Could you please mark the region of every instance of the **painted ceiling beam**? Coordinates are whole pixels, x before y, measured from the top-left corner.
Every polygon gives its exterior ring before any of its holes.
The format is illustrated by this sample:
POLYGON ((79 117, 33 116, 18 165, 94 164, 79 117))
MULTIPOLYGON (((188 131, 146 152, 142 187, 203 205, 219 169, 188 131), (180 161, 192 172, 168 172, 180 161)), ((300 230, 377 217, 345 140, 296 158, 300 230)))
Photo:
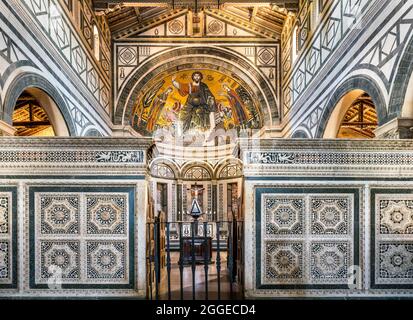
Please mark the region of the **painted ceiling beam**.
POLYGON ((148 7, 155 6, 153 7, 164 6, 178 8, 189 8, 194 9, 195 5, 199 8, 218 8, 218 6, 229 4, 235 6, 257 6, 261 5, 266 6, 275 5, 293 12, 298 12, 299 6, 299 0, 274 0, 270 1, 252 0, 200 0, 196 1, 192 0, 143 0, 139 1, 133 0, 93 0, 94 8, 97 11, 106 10, 118 6, 148 7))
POLYGON ((237 16, 235 16, 228 12, 223 10, 207 10, 206 12, 210 15, 216 18, 224 21, 245 30, 267 38, 279 40, 282 29, 280 28, 275 31, 275 29, 256 24, 257 23, 251 23, 248 19, 244 19, 237 16))
POLYGON ((188 11, 185 10, 173 10, 175 11, 164 12, 160 14, 155 18, 149 19, 144 22, 138 22, 134 24, 130 25, 126 28, 112 34, 113 38, 117 40, 129 37, 147 30, 158 25, 175 18, 184 14, 188 11))

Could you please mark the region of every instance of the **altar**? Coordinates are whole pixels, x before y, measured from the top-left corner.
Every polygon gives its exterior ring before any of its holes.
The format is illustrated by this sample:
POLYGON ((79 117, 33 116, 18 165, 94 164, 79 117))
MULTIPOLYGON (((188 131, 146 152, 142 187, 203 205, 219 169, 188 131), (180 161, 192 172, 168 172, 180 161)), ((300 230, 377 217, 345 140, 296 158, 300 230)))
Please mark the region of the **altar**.
POLYGON ((204 189, 198 189, 195 184, 193 191, 194 198, 192 202, 191 211, 186 213, 193 218, 193 222, 188 225, 189 229, 186 228, 184 235, 181 240, 181 252, 180 261, 184 264, 192 264, 195 259, 195 263, 211 263, 212 253, 212 239, 211 234, 212 230, 208 227, 208 223, 198 223, 200 217, 204 214, 198 201, 198 193, 204 189))
MULTIPOLYGON (((200 264, 208 263, 212 263, 211 258, 212 260, 212 237, 202 237, 198 236, 194 238, 193 246, 194 246, 193 252, 194 250, 194 255, 195 263, 200 264)), ((181 252, 182 256, 181 257, 183 264, 192 264, 193 253, 192 250, 192 237, 182 237, 182 243, 183 249, 181 252)))

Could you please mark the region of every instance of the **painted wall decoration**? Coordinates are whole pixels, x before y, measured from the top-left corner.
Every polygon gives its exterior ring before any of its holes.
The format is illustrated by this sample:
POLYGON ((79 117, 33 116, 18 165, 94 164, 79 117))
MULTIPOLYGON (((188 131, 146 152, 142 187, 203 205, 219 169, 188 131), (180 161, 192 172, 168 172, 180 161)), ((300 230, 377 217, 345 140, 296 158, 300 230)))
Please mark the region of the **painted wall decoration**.
POLYGON ((238 130, 248 128, 256 129, 261 127, 261 115, 250 93, 235 79, 215 70, 199 69, 188 69, 169 74, 148 88, 137 102, 133 112, 132 125, 135 130, 144 135, 150 135, 160 129, 166 129, 176 137, 189 134, 202 134, 208 139, 218 129, 226 131, 233 129, 238 130))

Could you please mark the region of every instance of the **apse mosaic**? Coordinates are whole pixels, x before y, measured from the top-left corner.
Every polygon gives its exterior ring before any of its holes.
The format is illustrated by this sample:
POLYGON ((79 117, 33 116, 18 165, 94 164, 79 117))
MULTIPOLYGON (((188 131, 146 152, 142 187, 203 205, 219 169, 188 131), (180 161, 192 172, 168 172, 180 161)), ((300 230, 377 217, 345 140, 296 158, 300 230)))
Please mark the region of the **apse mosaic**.
POLYGON ((150 135, 160 129, 166 129, 171 132, 173 136, 180 136, 193 133, 202 133, 207 139, 218 129, 225 131, 233 129, 238 130, 249 128, 256 129, 261 128, 261 116, 250 94, 239 82, 228 76, 219 72, 211 70, 192 69, 181 71, 168 75, 148 89, 137 103, 134 109, 132 125, 135 130, 144 135, 150 135))

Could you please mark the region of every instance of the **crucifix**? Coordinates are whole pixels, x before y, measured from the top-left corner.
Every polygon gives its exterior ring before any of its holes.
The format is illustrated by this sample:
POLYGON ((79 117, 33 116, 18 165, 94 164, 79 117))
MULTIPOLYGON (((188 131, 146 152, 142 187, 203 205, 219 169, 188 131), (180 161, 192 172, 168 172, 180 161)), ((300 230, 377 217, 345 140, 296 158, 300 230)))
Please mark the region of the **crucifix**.
POLYGON ((201 186, 198 186, 195 182, 195 184, 191 189, 191 196, 195 199, 199 200, 198 197, 198 195, 202 194, 202 191, 206 188, 201 188, 201 186))
POLYGON ((188 214, 192 217, 194 222, 193 226, 195 229, 195 235, 198 236, 198 220, 204 213, 199 202, 198 196, 200 195, 205 188, 196 185, 196 182, 195 184, 191 189, 192 202, 190 211, 186 213, 188 214))

